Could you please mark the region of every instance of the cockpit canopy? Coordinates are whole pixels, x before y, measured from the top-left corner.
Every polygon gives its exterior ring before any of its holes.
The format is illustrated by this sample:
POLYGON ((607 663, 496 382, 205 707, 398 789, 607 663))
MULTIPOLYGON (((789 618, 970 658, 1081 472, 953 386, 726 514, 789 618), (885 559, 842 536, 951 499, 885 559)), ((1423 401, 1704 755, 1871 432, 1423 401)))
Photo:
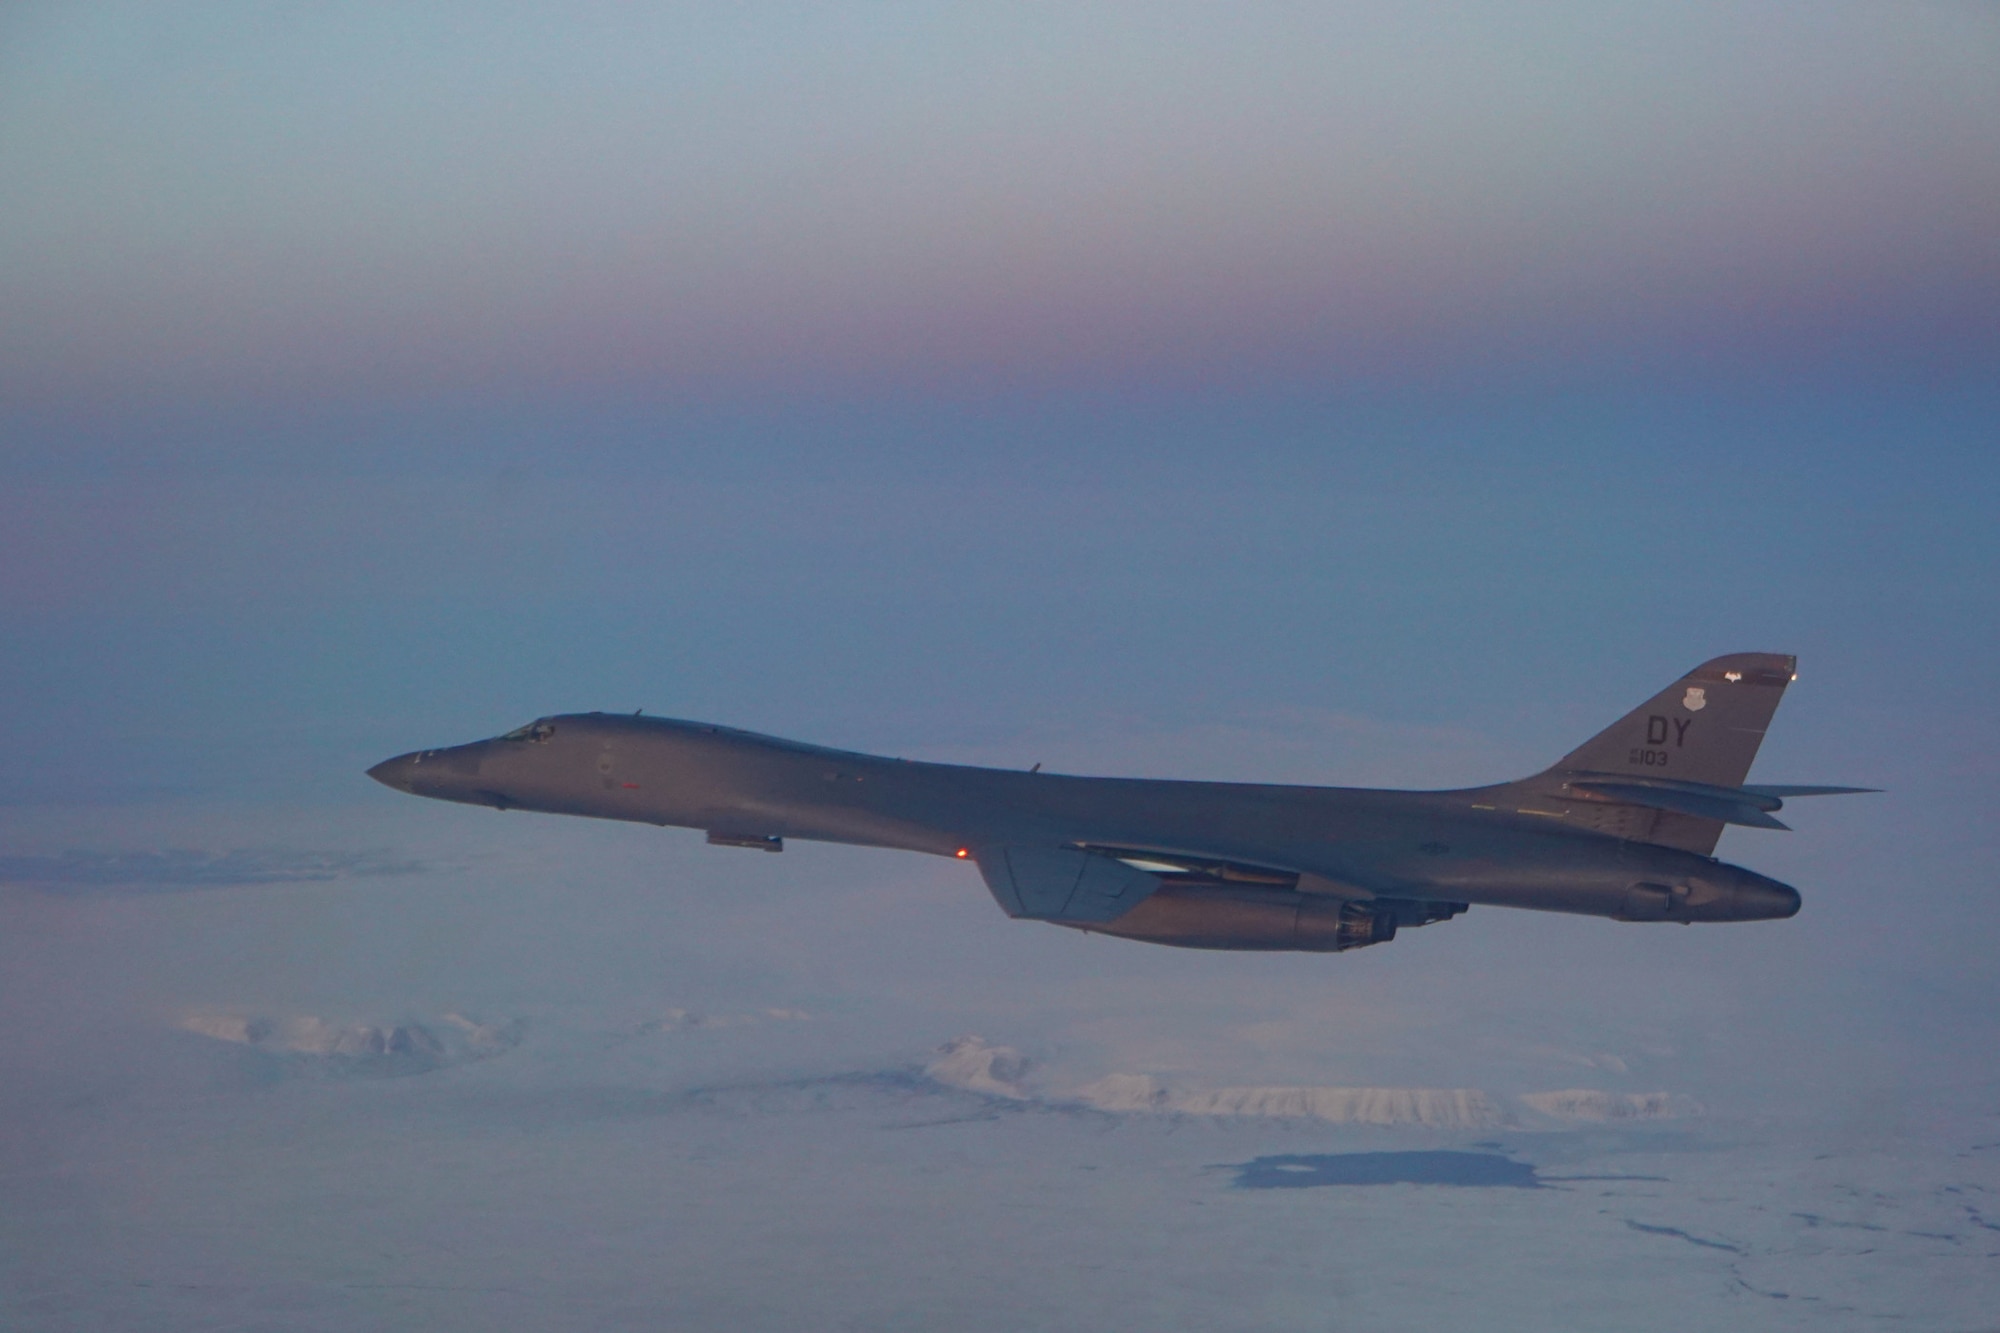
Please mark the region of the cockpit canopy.
POLYGON ((504 741, 531 743, 545 742, 555 734, 555 726, 546 719, 538 719, 533 722, 504 734, 500 739, 504 741))

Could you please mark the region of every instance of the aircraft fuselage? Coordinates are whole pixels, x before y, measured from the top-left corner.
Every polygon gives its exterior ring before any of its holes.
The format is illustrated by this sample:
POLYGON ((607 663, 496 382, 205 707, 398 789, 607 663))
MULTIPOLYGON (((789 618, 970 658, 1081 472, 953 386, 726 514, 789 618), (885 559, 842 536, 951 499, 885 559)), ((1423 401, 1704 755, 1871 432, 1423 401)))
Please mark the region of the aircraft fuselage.
MULTIPOLYGON (((398 756, 369 771, 378 781, 413 794, 473 804, 706 830, 714 841, 779 849, 783 839, 827 841, 978 860, 992 848, 1066 848, 1174 867, 1197 881, 1175 892, 1234 895, 1244 901, 1402 901, 1446 907, 1481 904, 1639 920, 1738 921, 1790 917, 1800 900, 1791 887, 1696 853, 1568 826, 1560 805, 1522 799, 1507 787, 1411 791, 1087 777, 909 761, 834 750, 701 723, 594 713, 552 717, 504 738, 398 756)), ((1209 947, 1317 947, 1216 943, 1209 947)))

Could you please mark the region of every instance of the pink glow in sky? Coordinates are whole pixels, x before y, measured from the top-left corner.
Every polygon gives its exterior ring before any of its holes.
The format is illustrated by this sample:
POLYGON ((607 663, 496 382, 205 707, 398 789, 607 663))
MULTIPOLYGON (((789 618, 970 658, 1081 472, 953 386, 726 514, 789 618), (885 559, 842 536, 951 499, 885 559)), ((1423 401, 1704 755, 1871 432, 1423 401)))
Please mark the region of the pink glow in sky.
POLYGON ((1992 360, 2000 288, 2000 20, 1988 8, 1811 6, 1621 9, 1512 7, 955 9, 532 9, 46 7, 15 15, 1 47, 0 390, 27 401, 639 388, 686 394, 1453 378, 1646 366, 1888 367, 1891 373, 1962 374, 1992 360))

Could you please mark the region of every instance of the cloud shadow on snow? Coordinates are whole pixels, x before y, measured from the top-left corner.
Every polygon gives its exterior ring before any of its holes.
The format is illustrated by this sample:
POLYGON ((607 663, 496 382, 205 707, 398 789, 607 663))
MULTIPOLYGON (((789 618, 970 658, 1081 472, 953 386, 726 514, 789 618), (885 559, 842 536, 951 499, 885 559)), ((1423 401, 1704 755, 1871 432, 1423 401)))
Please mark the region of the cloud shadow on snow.
POLYGON ((1544 1188, 1533 1164, 1518 1162, 1500 1154, 1454 1151, 1399 1151, 1309 1155, 1285 1154, 1259 1157, 1234 1167, 1238 1175, 1233 1186, 1240 1189, 1290 1189, 1343 1185, 1423 1184, 1474 1187, 1544 1188))

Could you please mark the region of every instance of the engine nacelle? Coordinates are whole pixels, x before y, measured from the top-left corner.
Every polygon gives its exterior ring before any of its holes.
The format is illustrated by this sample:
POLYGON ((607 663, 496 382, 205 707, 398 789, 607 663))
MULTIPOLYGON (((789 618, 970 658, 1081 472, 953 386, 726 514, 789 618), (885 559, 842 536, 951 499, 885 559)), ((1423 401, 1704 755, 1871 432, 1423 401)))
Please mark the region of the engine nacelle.
POLYGON ((1281 890, 1194 888, 1170 884, 1161 887, 1127 913, 1113 921, 1072 926, 1079 929, 1174 947, 1232 950, 1337 952, 1391 940, 1400 925, 1417 926, 1466 911, 1465 904, 1386 900, 1361 902, 1281 890))

